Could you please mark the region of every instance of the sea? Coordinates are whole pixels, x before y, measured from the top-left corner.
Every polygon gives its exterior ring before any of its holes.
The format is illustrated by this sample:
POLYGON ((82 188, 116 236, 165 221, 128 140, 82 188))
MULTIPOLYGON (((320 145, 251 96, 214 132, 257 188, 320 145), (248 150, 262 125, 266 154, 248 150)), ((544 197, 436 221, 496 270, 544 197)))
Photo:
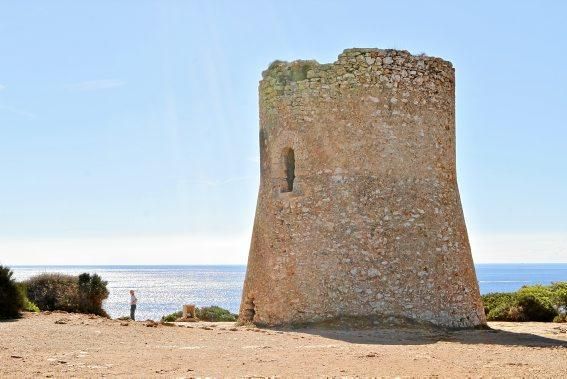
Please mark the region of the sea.
MULTIPOLYGON (((199 306, 218 305, 237 314, 239 308, 246 266, 233 265, 229 266, 176 266, 12 266, 16 280, 24 280, 37 274, 55 272, 76 275, 85 272, 98 274, 108 283, 109 295, 103 306, 109 315, 113 318, 129 315, 129 290, 134 289, 138 298, 137 319, 142 320, 150 319, 158 320, 164 315, 180 310, 183 304, 193 303, 199 306)), ((544 284, 559 281, 567 281, 567 264, 475 264, 481 294, 514 291, 525 285, 544 284)))

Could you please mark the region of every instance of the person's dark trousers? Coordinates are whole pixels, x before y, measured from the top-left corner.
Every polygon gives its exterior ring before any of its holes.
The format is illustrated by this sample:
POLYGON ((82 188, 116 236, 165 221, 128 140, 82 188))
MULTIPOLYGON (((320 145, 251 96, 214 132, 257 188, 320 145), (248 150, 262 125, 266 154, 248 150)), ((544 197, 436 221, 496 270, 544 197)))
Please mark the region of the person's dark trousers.
POLYGON ((134 304, 132 304, 130 310, 130 318, 133 320, 135 320, 135 315, 136 305, 134 304))

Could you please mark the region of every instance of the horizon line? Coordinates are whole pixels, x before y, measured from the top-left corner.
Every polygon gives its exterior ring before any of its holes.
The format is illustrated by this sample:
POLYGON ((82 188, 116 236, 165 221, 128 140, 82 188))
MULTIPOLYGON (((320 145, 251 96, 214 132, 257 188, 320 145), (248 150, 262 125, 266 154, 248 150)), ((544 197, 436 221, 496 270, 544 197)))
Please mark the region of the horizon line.
MULTIPOLYGON (((166 264, 16 264, 4 265, 10 267, 118 267, 137 267, 176 266, 180 267, 187 266, 198 266, 202 267, 211 266, 248 266, 244 263, 239 264, 233 263, 221 264, 217 263, 211 264, 170 264, 164 263, 166 264)), ((566 265, 567 261, 565 262, 475 262, 474 265, 509 265, 513 264, 522 265, 566 265)))

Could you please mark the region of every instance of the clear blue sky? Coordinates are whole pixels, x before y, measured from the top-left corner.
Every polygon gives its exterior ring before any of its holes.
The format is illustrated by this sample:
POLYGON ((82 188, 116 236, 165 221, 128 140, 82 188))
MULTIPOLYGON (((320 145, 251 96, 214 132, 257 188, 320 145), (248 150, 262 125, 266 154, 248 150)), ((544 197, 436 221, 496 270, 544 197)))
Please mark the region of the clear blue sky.
POLYGON ((0 21, 0 261, 24 263, 245 263, 259 180, 257 87, 262 71, 274 60, 314 59, 330 63, 346 47, 396 48, 445 58, 455 65, 457 76, 457 145, 458 179, 476 261, 567 261, 567 68, 567 2, 560 1, 242 1, 51 1, 3 2, 0 21))

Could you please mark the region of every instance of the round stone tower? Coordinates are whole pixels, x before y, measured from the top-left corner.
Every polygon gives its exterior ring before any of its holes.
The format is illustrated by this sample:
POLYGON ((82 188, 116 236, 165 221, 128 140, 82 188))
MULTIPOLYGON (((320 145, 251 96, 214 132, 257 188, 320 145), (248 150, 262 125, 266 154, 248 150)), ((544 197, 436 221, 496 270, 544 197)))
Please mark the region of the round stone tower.
POLYGON ((315 61, 274 62, 264 73, 259 87, 261 178, 257 208, 239 319, 267 325, 312 322, 351 317, 370 320, 385 317, 428 323, 446 327, 473 327, 486 323, 474 268, 456 180, 455 155, 455 79, 451 63, 438 58, 412 55, 406 51, 371 49, 347 49, 332 64, 320 64, 315 61))

